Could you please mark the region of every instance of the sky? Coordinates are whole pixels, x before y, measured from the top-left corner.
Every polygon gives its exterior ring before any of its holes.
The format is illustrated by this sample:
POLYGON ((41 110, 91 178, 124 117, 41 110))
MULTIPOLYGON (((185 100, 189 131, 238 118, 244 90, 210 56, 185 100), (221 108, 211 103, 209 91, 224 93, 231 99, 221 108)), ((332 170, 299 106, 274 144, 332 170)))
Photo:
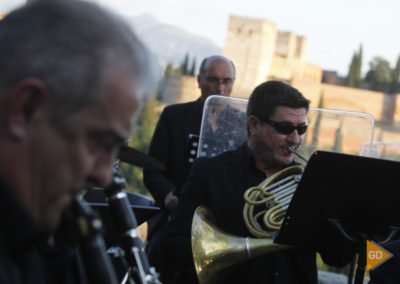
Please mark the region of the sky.
MULTIPOLYGON (((247 0, 243 1, 233 0, 89 0, 105 6, 124 16, 135 16, 145 13, 151 14, 161 22, 180 27, 191 33, 208 38, 223 48, 229 19, 229 15, 243 16, 269 20, 275 23, 279 31, 290 31, 308 38, 307 61, 320 66, 323 70, 336 70, 341 75, 346 75, 353 53, 363 46, 363 74, 369 69, 369 63, 373 57, 379 56, 389 61, 393 68, 400 53, 400 36, 396 29, 400 27, 400 0, 268 0, 247 0)), ((18 5, 25 2, 25 0, 0 0, 0 12, 6 12, 18 5)))

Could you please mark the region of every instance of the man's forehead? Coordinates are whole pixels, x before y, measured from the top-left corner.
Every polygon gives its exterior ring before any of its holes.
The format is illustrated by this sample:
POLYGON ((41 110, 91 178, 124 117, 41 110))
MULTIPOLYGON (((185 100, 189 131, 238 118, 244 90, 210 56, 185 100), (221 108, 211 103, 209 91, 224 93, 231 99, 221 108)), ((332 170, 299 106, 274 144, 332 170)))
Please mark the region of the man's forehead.
POLYGON ((306 116, 307 112, 305 108, 296 108, 278 105, 275 109, 272 115, 273 117, 277 117, 296 116, 306 116))
POLYGON ((234 71, 232 65, 228 62, 224 60, 214 60, 209 64, 205 70, 205 74, 207 75, 227 77, 231 77, 234 75, 234 71))

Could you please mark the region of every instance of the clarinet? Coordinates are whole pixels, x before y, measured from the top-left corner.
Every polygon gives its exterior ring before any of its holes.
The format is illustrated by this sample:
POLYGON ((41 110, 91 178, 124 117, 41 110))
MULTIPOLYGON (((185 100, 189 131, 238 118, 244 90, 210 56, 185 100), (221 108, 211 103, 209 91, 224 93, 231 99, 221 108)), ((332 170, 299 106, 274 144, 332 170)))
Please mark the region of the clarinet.
POLYGON ((71 225, 75 228, 71 228, 76 234, 75 236, 79 242, 79 251, 83 261, 82 265, 83 265, 88 283, 93 284, 117 284, 118 282, 114 267, 108 254, 104 240, 101 234, 102 223, 100 219, 96 216, 88 205, 80 202, 76 198, 72 202, 69 213, 74 220, 71 225))
POLYGON ((123 190, 126 182, 124 177, 117 167, 117 164, 113 168, 113 179, 111 184, 103 189, 108 199, 109 206, 112 213, 113 219, 117 233, 121 238, 121 243, 128 263, 131 269, 137 271, 137 277, 142 284, 161 284, 158 278, 158 274, 155 269, 156 268, 150 266, 143 244, 136 228, 138 224, 127 195, 123 190))

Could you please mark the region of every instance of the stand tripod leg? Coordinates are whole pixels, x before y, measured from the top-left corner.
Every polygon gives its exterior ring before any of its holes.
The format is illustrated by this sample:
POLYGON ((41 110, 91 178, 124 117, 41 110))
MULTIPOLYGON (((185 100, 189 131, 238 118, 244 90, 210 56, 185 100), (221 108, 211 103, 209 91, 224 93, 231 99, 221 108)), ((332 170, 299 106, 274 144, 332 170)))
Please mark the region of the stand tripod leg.
POLYGON ((359 252, 358 255, 357 269, 356 270, 355 280, 354 284, 362 284, 363 282, 366 270, 366 253, 365 248, 359 252))
POLYGON ((355 254, 350 264, 348 275, 348 279, 347 284, 351 284, 353 283, 354 271, 357 258, 357 255, 355 254))

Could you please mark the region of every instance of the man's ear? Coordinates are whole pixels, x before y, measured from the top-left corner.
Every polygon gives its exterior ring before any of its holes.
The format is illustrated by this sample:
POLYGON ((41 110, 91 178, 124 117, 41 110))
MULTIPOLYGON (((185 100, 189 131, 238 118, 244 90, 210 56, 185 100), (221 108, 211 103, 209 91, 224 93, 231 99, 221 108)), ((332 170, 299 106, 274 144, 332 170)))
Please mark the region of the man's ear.
POLYGON ((250 135, 252 135, 256 130, 260 122, 259 118, 253 115, 251 115, 248 117, 247 124, 249 131, 250 135))
POLYGON ((6 127, 10 136, 14 139, 21 139, 26 135, 28 128, 38 116, 46 114, 44 113, 48 105, 48 101, 47 90, 44 84, 40 79, 30 78, 19 83, 17 86, 12 89, 7 97, 8 102, 5 110, 6 120, 6 127))

